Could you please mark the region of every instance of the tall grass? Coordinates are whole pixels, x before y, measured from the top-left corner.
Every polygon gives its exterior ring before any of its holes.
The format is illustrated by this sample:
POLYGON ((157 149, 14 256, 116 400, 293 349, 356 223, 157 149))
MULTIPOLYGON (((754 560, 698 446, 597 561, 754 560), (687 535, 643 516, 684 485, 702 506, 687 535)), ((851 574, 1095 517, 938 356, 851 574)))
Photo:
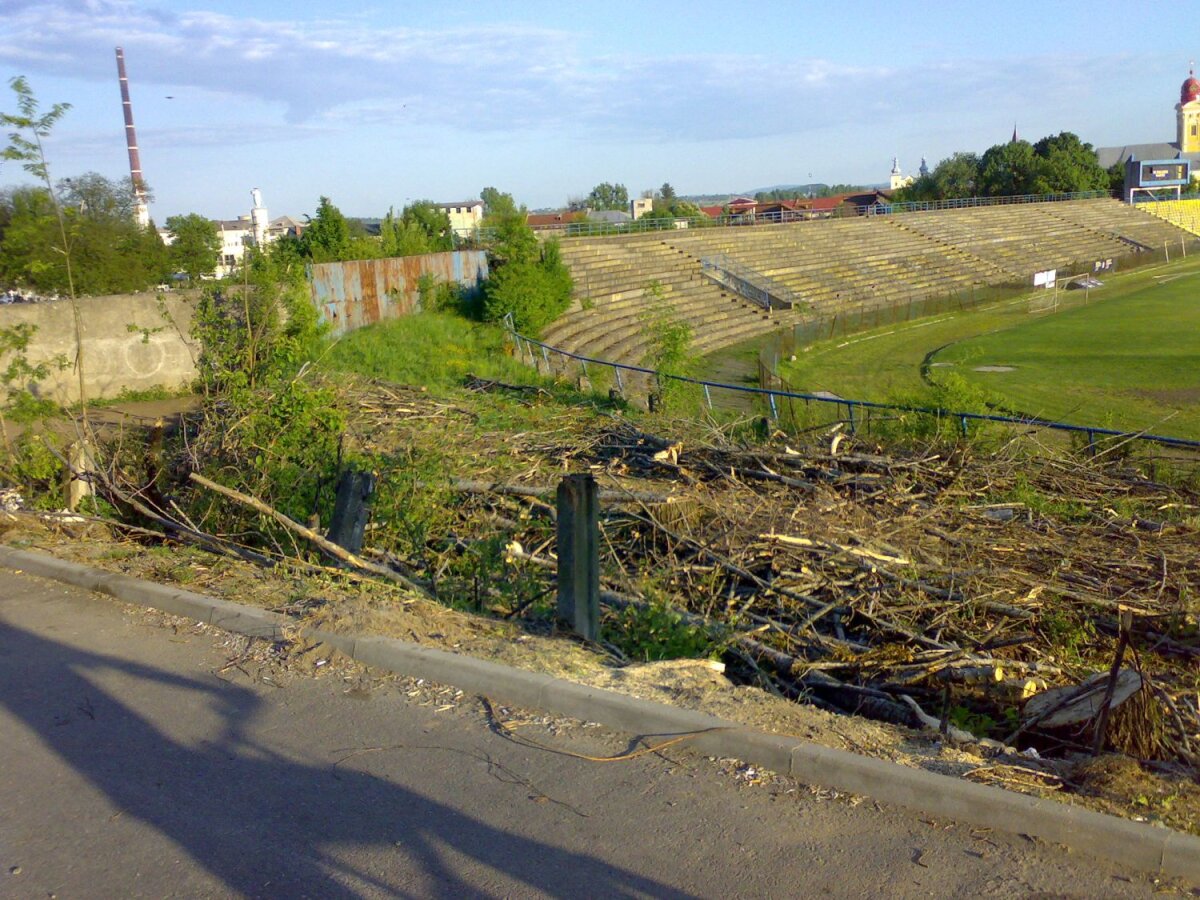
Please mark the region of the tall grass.
POLYGON ((399 383, 424 385, 435 391, 460 386, 467 374, 525 384, 541 381, 531 369, 507 354, 504 349, 505 333, 499 326, 472 322, 454 314, 439 312, 420 312, 401 318, 362 328, 340 337, 325 356, 324 365, 329 368, 399 383))

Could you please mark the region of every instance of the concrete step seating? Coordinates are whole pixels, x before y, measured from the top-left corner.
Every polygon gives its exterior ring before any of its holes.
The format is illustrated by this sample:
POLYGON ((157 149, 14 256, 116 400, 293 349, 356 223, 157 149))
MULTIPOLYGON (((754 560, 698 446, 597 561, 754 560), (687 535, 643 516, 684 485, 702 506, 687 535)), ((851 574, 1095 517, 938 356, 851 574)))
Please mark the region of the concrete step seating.
POLYGON ((1077 201, 1068 202, 1057 205, 1053 211, 1055 215, 1104 234, 1118 234, 1158 250, 1165 244, 1177 247, 1181 236, 1178 228, 1150 214, 1141 206, 1132 206, 1113 199, 1100 204, 1077 201))
POLYGON ((698 346, 700 331, 771 331, 765 312, 721 288, 701 274, 698 261, 663 243, 659 234, 641 235, 563 241, 563 260, 572 268, 576 302, 570 311, 546 328, 544 338, 548 344, 570 351, 638 365, 645 353, 643 316, 650 307, 649 285, 657 281, 663 298, 676 315, 692 324, 698 346), (582 309, 585 297, 590 309, 582 309))
POLYGON ((1139 203, 1136 208, 1137 211, 1152 216, 1156 219, 1162 220, 1170 227, 1183 230, 1195 236, 1200 236, 1200 199, 1182 199, 1139 203))
POLYGON ((642 234, 563 240, 561 252, 575 279, 576 305, 545 331, 547 342, 573 351, 638 364, 646 348, 642 316, 649 303, 647 284, 659 281, 664 301, 693 327, 695 348, 712 350, 815 314, 854 313, 940 296, 952 296, 982 285, 1028 281, 1034 272, 1128 254, 1133 249, 1128 240, 1152 246, 1179 239, 1185 234, 1168 216, 1200 224, 1200 206, 1174 208, 1159 202, 1157 216, 1114 200, 1102 199, 979 207, 751 227, 712 227, 642 234), (804 297, 806 308, 769 314, 700 274, 700 259, 720 253, 804 297))
POLYGON ((1118 255, 1129 251, 1130 247, 1117 239, 1091 231, 1048 214, 1035 217, 1019 215, 1026 207, 1014 206, 930 212, 903 216, 898 221, 901 227, 953 245, 1006 271, 1012 280, 1023 280, 1043 268, 1063 267, 1079 260, 1118 255), (997 210, 1006 214, 990 216, 990 221, 978 222, 978 214, 997 210))
MULTIPOLYGON (((688 320, 693 328, 693 351, 701 354, 756 335, 767 334, 777 329, 780 323, 756 316, 744 317, 739 315, 725 316, 715 313, 697 317, 688 316, 688 320)), ((648 337, 644 327, 639 323, 638 327, 627 328, 606 335, 598 340, 593 351, 596 358, 642 366, 648 347, 648 337)))
MULTIPOLYGON (((631 301, 607 308, 605 316, 573 315, 571 319, 559 319, 547 333, 547 341, 565 350, 588 354, 590 345, 600 337, 644 328, 644 315, 651 307, 645 302, 631 301)), ((708 291, 702 288, 665 295, 664 300, 677 316, 690 321, 714 312, 729 316, 737 315, 746 308, 731 297, 725 297, 725 308, 717 307, 708 291)), ((755 316, 764 314, 750 311, 755 316)))
MULTIPOLYGON (((591 355, 597 347, 616 342, 628 336, 645 330, 645 316, 650 307, 643 304, 625 306, 602 319, 593 319, 592 324, 547 333, 548 338, 553 337, 555 341, 548 341, 566 350, 591 355)), ((664 299, 674 314, 692 325, 696 337, 695 330, 717 323, 749 320, 765 322, 768 318, 764 312, 750 309, 727 295, 722 305, 715 304, 708 291, 693 291, 676 295, 668 295, 664 299)))

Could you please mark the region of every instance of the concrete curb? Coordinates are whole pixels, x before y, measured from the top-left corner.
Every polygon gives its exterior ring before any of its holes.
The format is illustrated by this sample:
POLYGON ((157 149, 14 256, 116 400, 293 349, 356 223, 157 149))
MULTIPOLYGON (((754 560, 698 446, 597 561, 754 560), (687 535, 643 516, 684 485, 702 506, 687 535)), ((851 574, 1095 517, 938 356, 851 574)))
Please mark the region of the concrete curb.
MULTIPOLYGON (((637 734, 668 735, 696 733, 687 745, 701 753, 737 758, 814 785, 862 795, 932 816, 950 818, 962 823, 1032 836, 1139 869, 1200 884, 1200 839, 1165 828, 1140 823, 808 743, 795 738, 759 732, 703 713, 672 707, 466 656, 383 637, 362 637, 304 628, 304 636, 330 644, 363 664, 450 685, 503 702, 590 721, 637 734)), ((203 595, 0 545, 0 565, 62 582, 250 636, 276 640, 295 627, 295 621, 286 616, 203 595)))

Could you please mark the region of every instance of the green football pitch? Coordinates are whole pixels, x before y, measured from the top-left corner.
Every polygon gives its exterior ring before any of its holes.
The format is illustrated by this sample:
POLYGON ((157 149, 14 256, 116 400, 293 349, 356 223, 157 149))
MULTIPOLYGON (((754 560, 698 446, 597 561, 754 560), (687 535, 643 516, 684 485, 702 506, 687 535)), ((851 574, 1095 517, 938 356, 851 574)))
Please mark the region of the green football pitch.
POLYGON ((1060 290, 1058 311, 1030 312, 1052 304, 1052 295, 1044 292, 978 309, 881 329, 815 345, 782 366, 783 374, 800 391, 830 391, 847 398, 886 401, 901 398, 911 401, 928 387, 925 378, 936 379, 949 371, 984 389, 999 410, 1073 423, 1200 439, 1200 258, 1104 278, 1105 286, 1086 292, 1060 290))

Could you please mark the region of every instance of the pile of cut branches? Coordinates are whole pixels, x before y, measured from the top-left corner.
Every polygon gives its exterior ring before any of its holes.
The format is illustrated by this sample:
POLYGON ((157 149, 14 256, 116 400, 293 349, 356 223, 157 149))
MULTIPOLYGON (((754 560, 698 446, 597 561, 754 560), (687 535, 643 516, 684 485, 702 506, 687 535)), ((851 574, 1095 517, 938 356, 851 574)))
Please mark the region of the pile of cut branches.
POLYGON ((339 385, 338 404, 344 426, 339 453, 371 461, 382 487, 364 551, 349 560, 317 542, 320 523, 285 529, 293 541, 262 544, 246 531, 247 508, 273 529, 283 520, 261 496, 258 507, 188 477, 195 453, 159 465, 176 473, 176 484, 144 483, 133 466, 111 466, 105 476, 112 499, 146 527, 267 562, 312 551, 331 564, 387 576, 453 605, 524 621, 532 628, 553 628, 554 488, 564 471, 591 471, 602 489, 602 598, 613 610, 605 644, 618 656, 643 653, 614 631, 640 610, 670 610, 677 627, 702 631, 741 678, 828 708, 941 731, 949 737, 1037 747, 1044 753, 1116 749, 1142 759, 1200 767, 1200 562, 1195 551, 1200 509, 1196 490, 1149 479, 1130 463, 1097 464, 1060 454, 1039 457, 1015 450, 982 458, 943 449, 893 455, 835 429, 792 448, 780 434, 769 440, 744 439, 754 429, 657 421, 651 434, 643 417, 567 403, 551 391, 530 392, 477 380, 462 398, 435 398, 420 390, 380 384, 339 385), (240 507, 237 534, 210 527, 185 512, 203 509, 209 523, 227 502, 240 507))

